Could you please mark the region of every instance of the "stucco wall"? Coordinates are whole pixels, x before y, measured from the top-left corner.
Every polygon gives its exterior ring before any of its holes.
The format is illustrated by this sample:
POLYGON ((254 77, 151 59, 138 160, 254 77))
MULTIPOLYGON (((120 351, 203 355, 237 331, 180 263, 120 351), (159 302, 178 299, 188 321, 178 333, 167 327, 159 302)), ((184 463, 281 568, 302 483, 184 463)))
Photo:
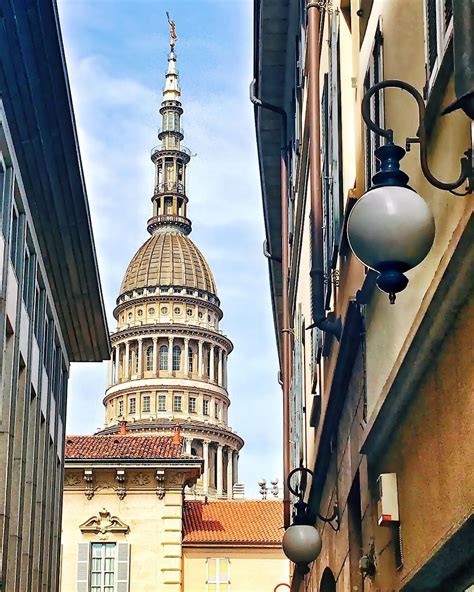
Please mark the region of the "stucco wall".
POLYGON ((271 592, 278 583, 289 583, 289 562, 283 554, 281 548, 273 549, 252 548, 240 549, 235 547, 230 549, 216 548, 193 549, 189 548, 184 548, 184 591, 189 592, 206 592, 206 558, 230 558, 230 576, 231 582, 230 591, 235 592, 271 592))

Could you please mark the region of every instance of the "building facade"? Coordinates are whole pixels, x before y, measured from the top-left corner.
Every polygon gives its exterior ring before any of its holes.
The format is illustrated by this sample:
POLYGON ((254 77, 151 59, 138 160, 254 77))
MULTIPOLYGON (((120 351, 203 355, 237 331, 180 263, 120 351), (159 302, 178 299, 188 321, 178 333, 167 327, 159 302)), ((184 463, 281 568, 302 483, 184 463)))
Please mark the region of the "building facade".
POLYGON ((106 428, 100 433, 109 434, 118 431, 120 421, 126 420, 130 432, 170 434, 179 426, 188 454, 203 457, 205 464, 202 478, 190 494, 232 499, 233 485, 238 479, 238 455, 244 441, 228 426, 229 395, 227 389, 227 359, 233 348, 232 343, 218 327, 223 315, 212 272, 203 255, 190 239, 191 221, 187 216, 188 198, 186 187, 187 166, 191 158, 190 151, 181 144, 184 137, 181 121, 183 110, 176 62, 175 41, 172 37, 161 107, 162 125, 157 136, 161 143, 152 150, 151 158, 155 168, 155 185, 152 199, 153 213, 146 226, 151 237, 140 247, 127 268, 114 313, 118 326, 112 337, 113 352, 109 375, 109 386, 105 394, 106 428))
MULTIPOLYGON (((351 254, 346 234, 347 220, 354 203, 370 186, 379 165, 373 153, 383 140, 368 129, 361 118, 361 101, 366 91, 381 80, 400 79, 413 85, 424 95, 428 167, 446 183, 459 177, 459 160, 472 144, 473 57, 471 41, 474 18, 472 2, 381 0, 348 0, 314 3, 255 0, 255 78, 252 89, 255 113, 275 325, 282 367, 286 420, 284 428, 285 473, 302 464, 315 473, 307 494, 310 516, 322 535, 323 550, 306 575, 296 568, 292 585, 294 590, 349 591, 359 590, 464 591, 474 583, 472 544, 473 473, 472 424, 468 417, 473 408, 473 350, 470 337, 473 325, 472 194, 466 186, 459 187, 456 195, 431 185, 423 173, 416 144, 400 163, 414 189, 427 201, 436 222, 435 242, 424 262, 408 273, 409 283, 393 305, 375 285, 378 274, 367 269, 351 254), (329 525, 316 519, 316 512, 328 516, 337 502, 340 524, 329 525), (291 342, 285 354, 285 334, 291 342)), ((370 115, 380 127, 393 129, 398 144, 415 136, 419 125, 417 105, 408 94, 388 89, 371 100, 370 115)))
POLYGON ((0 581, 0 591, 58 591, 59 576, 65 421, 70 362, 108 360, 110 349, 87 200, 55 3, 30 1, 22 3, 1 2, 2 22, 0 33, 0 392, 0 581), (32 30, 39 31, 40 49, 33 45, 32 30))

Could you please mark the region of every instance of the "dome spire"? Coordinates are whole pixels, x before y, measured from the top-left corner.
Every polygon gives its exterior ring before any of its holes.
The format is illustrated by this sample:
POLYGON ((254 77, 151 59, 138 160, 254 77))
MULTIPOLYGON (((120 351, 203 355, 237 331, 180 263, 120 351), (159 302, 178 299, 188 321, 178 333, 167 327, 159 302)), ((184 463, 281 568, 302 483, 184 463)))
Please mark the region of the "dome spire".
POLYGON ((181 125, 181 117, 183 112, 179 82, 179 76, 176 66, 176 55, 174 50, 177 38, 175 23, 166 12, 170 29, 170 49, 160 112, 162 116, 162 126, 158 133, 158 138, 162 143, 152 149, 151 158, 155 166, 155 191, 152 199, 153 205, 153 216, 148 222, 148 230, 152 235, 158 232, 174 230, 188 235, 191 231, 191 221, 186 217, 188 200, 185 189, 186 179, 186 167, 189 162, 191 155, 189 150, 181 145, 184 135, 181 125))

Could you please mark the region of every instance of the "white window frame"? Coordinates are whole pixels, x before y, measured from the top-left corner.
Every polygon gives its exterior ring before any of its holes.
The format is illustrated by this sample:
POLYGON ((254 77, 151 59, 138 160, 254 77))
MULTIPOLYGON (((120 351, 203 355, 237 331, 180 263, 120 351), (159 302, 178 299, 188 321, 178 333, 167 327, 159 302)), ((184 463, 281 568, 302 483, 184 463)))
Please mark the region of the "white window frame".
POLYGON ((136 414, 136 397, 131 397, 129 400, 129 414, 133 415, 136 414))
POLYGON ((430 74, 429 69, 429 42, 427 12, 427 4, 429 0, 424 0, 423 6, 424 10, 424 19, 425 59, 427 74, 427 83, 426 94, 428 97, 433 87, 445 55, 448 46, 453 33, 453 16, 452 14, 446 30, 444 30, 444 24, 445 20, 444 16, 445 0, 435 0, 436 22, 437 56, 430 74))
MULTIPOLYGON (((93 558, 94 560, 93 551, 94 545, 102 545, 101 554, 101 569, 100 573, 101 577, 101 580, 103 580, 105 575, 105 559, 107 559, 105 552, 106 545, 112 546, 114 547, 113 558, 113 571, 108 573, 113 573, 113 587, 113 592, 117 591, 116 590, 117 576, 117 544, 114 542, 91 542, 90 547, 90 556, 89 575, 90 579, 89 590, 92 592, 92 575, 93 571, 92 568, 93 558)), ((99 592, 104 592, 106 585, 103 581, 100 584, 100 588, 99 592)), ((107 585, 108 588, 112 587, 111 585, 107 585)), ((98 586, 94 586, 95 589, 98 586)))
POLYGON ((146 413, 150 413, 151 409, 151 396, 149 395, 144 395, 142 399, 142 412, 146 413))
POLYGON ((174 395, 173 400, 173 411, 176 412, 182 412, 182 395, 174 395), (177 404, 179 401, 179 407, 177 404))
POLYGON ((166 395, 164 394, 159 394, 158 397, 158 411, 161 412, 166 412, 166 395), (163 401, 163 405, 161 404, 163 401))
POLYGON ((226 588, 226 592, 230 592, 231 578, 230 567, 231 569, 231 562, 229 558, 223 557, 210 557, 206 559, 206 589, 208 592, 210 584, 215 585, 215 592, 223 592, 221 589, 221 584, 225 584, 226 588), (227 561, 227 577, 226 581, 221 581, 220 566, 220 561, 227 561), (215 572, 216 574, 214 578, 209 575, 209 565, 211 561, 215 561, 215 572))

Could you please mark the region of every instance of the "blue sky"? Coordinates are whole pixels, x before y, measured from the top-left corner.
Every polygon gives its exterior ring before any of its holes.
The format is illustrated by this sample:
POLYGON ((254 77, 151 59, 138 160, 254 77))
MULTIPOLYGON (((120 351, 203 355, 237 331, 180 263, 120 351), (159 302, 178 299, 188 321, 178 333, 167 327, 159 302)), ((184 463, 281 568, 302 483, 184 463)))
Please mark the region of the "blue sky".
MULTIPOLYGON (((124 271, 136 250, 147 238, 146 221, 151 214, 153 167, 149 157, 151 147, 158 143, 156 135, 160 122, 159 112, 169 40, 166 10, 177 23, 177 48, 184 113, 185 144, 196 154, 188 168, 189 215, 193 222, 192 238, 205 255, 213 271, 224 313, 221 327, 236 347, 229 359, 230 424, 247 441, 240 457, 240 481, 245 483, 248 496, 257 496, 257 480, 281 475, 281 390, 277 382, 277 360, 268 283, 267 263, 262 254, 264 234, 252 107, 247 96, 252 73, 252 0, 59 0, 59 11, 107 313, 111 331, 116 326, 112 313, 124 271)), ((104 364, 76 364, 72 366, 67 427, 69 434, 91 433, 104 424, 102 400, 105 391, 106 369, 104 364)))

